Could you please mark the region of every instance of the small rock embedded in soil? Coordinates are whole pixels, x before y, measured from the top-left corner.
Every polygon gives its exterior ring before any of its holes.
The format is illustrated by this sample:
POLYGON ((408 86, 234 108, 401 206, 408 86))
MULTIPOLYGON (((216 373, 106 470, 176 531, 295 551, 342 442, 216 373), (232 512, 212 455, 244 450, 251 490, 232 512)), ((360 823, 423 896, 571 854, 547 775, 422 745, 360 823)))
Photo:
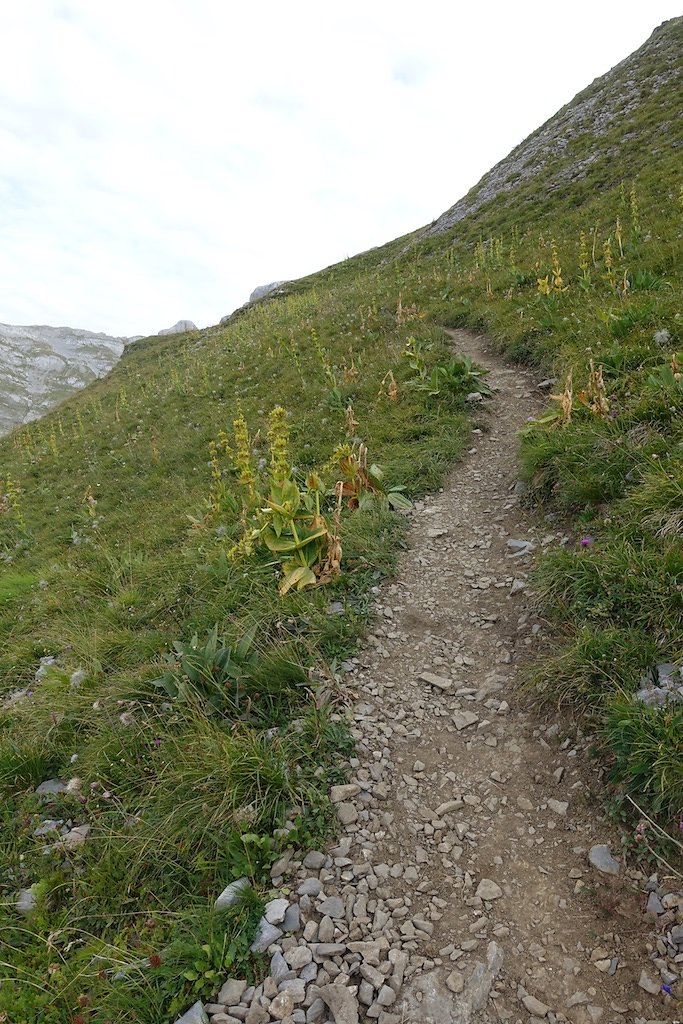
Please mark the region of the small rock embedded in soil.
POLYGON ((480 881, 475 894, 484 900, 489 901, 495 900, 503 896, 503 890, 491 879, 484 878, 480 881))
POLYGON ((588 855, 589 863, 603 874, 608 874, 614 876, 619 875, 621 866, 619 862, 612 855, 608 845, 601 844, 592 846, 588 855))
POLYGON ((453 714, 453 721, 455 726, 458 731, 461 731, 473 725, 479 720, 479 716, 473 712, 467 711, 462 712, 458 711, 453 714))
POLYGON ((37 898, 31 888, 19 890, 15 899, 15 908, 18 913, 27 916, 31 913, 37 904, 37 898))
POLYGON ((249 888, 250 884, 248 878, 240 878, 227 886, 215 901, 214 906, 214 910, 220 910, 227 909, 232 906, 240 900, 245 890, 249 888))
POLYGON ((652 979, 646 970, 643 967, 638 983, 639 987, 650 994, 657 994, 661 991, 661 986, 659 982, 652 979))
POLYGON ((418 677, 418 679, 425 682, 439 690, 444 691, 452 690, 454 684, 451 680, 428 671, 424 671, 418 677))
POLYGON ((550 1007, 531 995, 525 995, 522 999, 522 1003, 528 1011, 538 1017, 543 1018, 548 1014, 550 1007))
POLYGON ((446 985, 449 989, 449 990, 455 994, 459 994, 463 991, 465 982, 463 974, 457 970, 453 970, 446 979, 446 985))

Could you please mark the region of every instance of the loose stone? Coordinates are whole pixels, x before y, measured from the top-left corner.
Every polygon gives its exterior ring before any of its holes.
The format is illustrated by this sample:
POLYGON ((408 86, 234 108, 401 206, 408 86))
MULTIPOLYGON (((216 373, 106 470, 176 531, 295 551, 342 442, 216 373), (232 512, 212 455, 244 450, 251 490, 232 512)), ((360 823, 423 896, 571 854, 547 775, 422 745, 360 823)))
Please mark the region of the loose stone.
POLYGON ((547 1015, 550 1008, 535 997, 531 995, 525 995, 522 999, 522 1003, 529 1012, 541 1018, 545 1017, 547 1015))
POLYGON ((198 1000, 183 1015, 176 1020, 176 1024, 209 1024, 209 1018, 203 1008, 201 1000, 198 1000))
POLYGON ((357 1001, 348 989, 341 985, 328 984, 319 988, 319 994, 332 1012, 335 1024, 358 1024, 359 1020, 357 1001))
POLYGON ((330 792, 330 798, 331 802, 336 804, 344 801, 348 801, 360 793, 360 786, 356 784, 332 785, 330 792))
POLYGON ((259 923, 256 934, 250 948, 252 952, 265 952, 269 946, 278 940, 283 934, 282 930, 271 924, 263 916, 259 923))
POLYGON ((652 979, 645 969, 643 967, 638 983, 639 987, 645 991, 652 994, 659 994, 661 986, 660 983, 652 979))
POLYGON ((247 987, 247 982, 244 980, 230 979, 224 983, 219 992, 217 998, 217 1002, 229 1006, 235 1005, 239 1003, 247 987))
POLYGON ((502 889, 491 879, 484 878, 480 881, 475 894, 482 899, 488 901, 492 901, 502 897, 503 893, 502 889))
POLYGON ((589 863, 602 873, 615 876, 619 874, 621 865, 612 855, 608 846, 599 844, 591 847, 588 856, 589 863))
POLYGON ((284 898, 276 898, 267 903, 264 910, 264 916, 267 922, 273 925, 283 923, 286 912, 289 907, 289 901, 284 898))
POLYGON ((336 805, 338 816, 343 825, 347 825, 355 823, 358 819, 358 812, 354 804, 347 802, 341 802, 336 805))

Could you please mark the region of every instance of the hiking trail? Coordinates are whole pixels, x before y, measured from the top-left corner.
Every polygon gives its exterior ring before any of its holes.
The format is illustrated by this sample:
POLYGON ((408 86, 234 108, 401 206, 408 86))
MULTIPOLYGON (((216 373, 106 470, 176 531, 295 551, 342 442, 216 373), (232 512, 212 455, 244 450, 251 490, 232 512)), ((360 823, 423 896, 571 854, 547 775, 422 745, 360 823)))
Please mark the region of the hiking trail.
POLYGON ((523 664, 542 655, 544 628, 526 584, 535 553, 568 541, 559 525, 531 518, 520 504, 517 455, 519 429, 545 402, 532 373, 505 363, 482 336, 449 330, 454 349, 488 368, 494 396, 482 404, 469 453, 451 472, 441 492, 415 503, 407 543, 393 579, 377 590, 375 623, 342 686, 354 701, 353 732, 357 747, 347 783, 331 792, 344 830, 336 848, 297 859, 290 852, 273 867, 273 884, 297 893, 296 928, 287 928, 279 907, 270 912, 261 945, 272 953, 271 977, 260 988, 246 990, 241 1007, 209 1007, 250 1024, 271 1021, 347 1024, 376 1019, 381 1024, 535 1024, 539 1021, 608 1024, 675 1019, 676 1008, 662 992, 662 959, 652 936, 653 914, 643 923, 645 877, 612 860, 605 849, 592 853, 602 870, 588 862, 590 848, 607 844, 618 857, 618 839, 589 794, 600 768, 585 757, 586 738, 569 720, 542 722, 517 690, 523 664))

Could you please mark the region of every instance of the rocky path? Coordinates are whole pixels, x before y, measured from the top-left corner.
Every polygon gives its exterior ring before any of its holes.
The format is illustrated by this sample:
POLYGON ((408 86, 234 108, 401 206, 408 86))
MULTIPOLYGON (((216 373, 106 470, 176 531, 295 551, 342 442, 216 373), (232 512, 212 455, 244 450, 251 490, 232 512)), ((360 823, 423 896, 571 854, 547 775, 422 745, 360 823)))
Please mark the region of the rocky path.
POLYGON ((357 752, 350 766, 350 783, 331 792, 344 828, 339 845, 330 851, 286 856, 273 870, 273 884, 283 896, 268 906, 258 946, 272 954, 271 976, 255 990, 236 980, 206 1008, 215 1023, 355 1024, 367 1020, 385 1024, 536 1024, 541 1021, 581 1024, 630 1024, 683 1018, 675 987, 683 967, 683 896, 665 876, 649 880, 613 859, 603 844, 615 840, 588 794, 592 780, 581 733, 564 723, 540 723, 515 692, 521 666, 537 652, 543 630, 528 596, 527 577, 535 552, 567 540, 551 526, 530 521, 519 506, 515 434, 543 400, 532 376, 503 364, 478 336, 453 330, 453 346, 490 368, 496 395, 482 412, 467 458, 456 467, 441 493, 415 506, 408 547, 394 580, 377 592, 377 623, 347 680, 352 689, 357 752))

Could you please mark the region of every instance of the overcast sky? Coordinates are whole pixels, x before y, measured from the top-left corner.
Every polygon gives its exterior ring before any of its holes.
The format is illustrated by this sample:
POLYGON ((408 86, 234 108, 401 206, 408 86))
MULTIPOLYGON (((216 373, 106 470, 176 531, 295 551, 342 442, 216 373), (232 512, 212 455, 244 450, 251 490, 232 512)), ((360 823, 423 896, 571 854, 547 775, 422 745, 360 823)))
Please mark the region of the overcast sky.
POLYGON ((679 3, 653 0, 646 4, 576 0, 573 4, 502 0, 463 4, 455 0, 362 0, 237 3, 233 0, 24 0, 0 5, 0 322, 63 325, 126 335, 152 333, 183 318, 205 327, 240 305, 257 284, 304 275, 428 223, 462 196, 487 169, 590 82, 641 45, 661 20, 681 14, 679 3))

